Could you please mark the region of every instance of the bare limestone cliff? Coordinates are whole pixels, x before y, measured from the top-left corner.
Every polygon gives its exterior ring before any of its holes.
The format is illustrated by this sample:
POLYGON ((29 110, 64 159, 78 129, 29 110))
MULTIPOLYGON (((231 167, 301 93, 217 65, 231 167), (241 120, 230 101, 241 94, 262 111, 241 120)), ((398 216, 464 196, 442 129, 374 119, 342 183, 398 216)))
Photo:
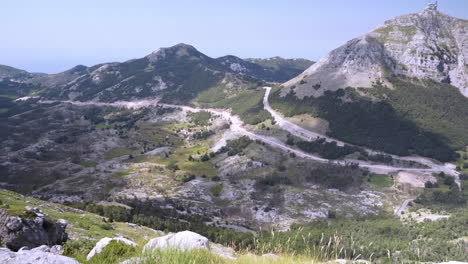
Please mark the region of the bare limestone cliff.
POLYGON ((327 90, 335 91, 341 88, 352 87, 371 87, 378 82, 391 86, 385 79, 385 73, 425 79, 430 79, 457 87, 464 96, 468 97, 468 25, 468 20, 454 18, 439 12, 436 6, 432 5, 419 13, 400 16, 386 22, 373 31, 350 41, 331 52, 317 63, 308 68, 304 73, 285 83, 284 95, 292 88, 300 99, 306 96, 321 96, 327 90))

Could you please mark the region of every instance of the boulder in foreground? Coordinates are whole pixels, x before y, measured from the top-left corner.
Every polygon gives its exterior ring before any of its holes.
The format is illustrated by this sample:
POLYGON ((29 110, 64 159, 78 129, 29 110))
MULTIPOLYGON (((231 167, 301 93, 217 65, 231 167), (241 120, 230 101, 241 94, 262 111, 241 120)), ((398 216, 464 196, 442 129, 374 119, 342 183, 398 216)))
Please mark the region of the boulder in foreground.
POLYGON ((27 208, 23 216, 11 216, 6 210, 0 209, 0 246, 16 251, 23 247, 34 248, 43 245, 54 245, 63 243, 69 238, 65 230, 68 223, 64 220, 60 219, 56 221, 44 215, 39 209, 33 208, 27 208))
POLYGON ((41 246, 36 248, 29 250, 25 248, 21 249, 17 252, 14 252, 9 249, 5 248, 0 248, 0 263, 17 264, 33 263, 36 264, 81 264, 74 259, 69 257, 63 256, 53 253, 59 251, 56 246, 52 247, 45 246, 41 246))
POLYGON ((172 248, 180 250, 205 249, 210 250, 209 240, 205 237, 193 232, 189 231, 183 231, 175 234, 171 234, 164 236, 155 238, 150 240, 144 247, 144 251, 150 250, 152 251, 158 249, 172 248))

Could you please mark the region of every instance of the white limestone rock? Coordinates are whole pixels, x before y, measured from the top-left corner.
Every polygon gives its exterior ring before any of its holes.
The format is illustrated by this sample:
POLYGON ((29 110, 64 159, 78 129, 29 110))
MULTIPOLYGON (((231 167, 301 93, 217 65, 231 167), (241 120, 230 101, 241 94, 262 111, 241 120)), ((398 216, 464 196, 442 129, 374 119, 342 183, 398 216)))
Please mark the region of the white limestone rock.
POLYGON ((181 250, 203 249, 210 250, 209 240, 205 237, 193 232, 189 231, 183 231, 177 233, 155 238, 150 240, 144 247, 144 251, 152 250, 169 248, 173 248, 181 250))
POLYGON ((50 248, 46 246, 42 246, 30 250, 23 248, 17 252, 14 252, 6 248, 0 248, 0 263, 17 264, 33 263, 36 264, 80 264, 79 262, 72 258, 52 253, 55 249, 50 248))
POLYGON ((231 248, 227 247, 217 244, 210 244, 209 240, 205 237, 193 232, 189 231, 183 231, 177 233, 155 238, 149 241, 144 247, 143 252, 152 251, 159 249, 163 249, 172 248, 180 250, 184 250, 203 249, 208 250, 215 254, 227 259, 236 259, 235 255, 235 251, 231 248))
POLYGON ((306 96, 322 96, 326 90, 334 91, 341 88, 354 87, 370 88, 378 82, 390 85, 385 79, 384 72, 388 71, 394 74, 423 79, 430 79, 440 82, 449 83, 458 88, 463 95, 468 97, 468 33, 468 21, 445 15, 432 8, 428 8, 419 13, 400 16, 386 22, 373 31, 360 37, 354 39, 334 50, 299 76, 285 83, 282 95, 286 94, 292 89, 300 99, 306 96))

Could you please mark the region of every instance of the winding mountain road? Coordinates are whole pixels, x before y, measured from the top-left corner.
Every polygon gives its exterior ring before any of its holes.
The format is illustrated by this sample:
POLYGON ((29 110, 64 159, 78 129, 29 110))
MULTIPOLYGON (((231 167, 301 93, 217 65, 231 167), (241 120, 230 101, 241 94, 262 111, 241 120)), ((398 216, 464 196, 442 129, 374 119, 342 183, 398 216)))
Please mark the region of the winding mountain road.
MULTIPOLYGON (((383 154, 391 156, 393 159, 418 162, 429 167, 429 169, 413 168, 405 168, 382 165, 369 164, 369 163, 362 161, 350 160, 349 162, 357 163, 362 167, 389 172, 399 171, 426 172, 443 172, 454 177, 459 182, 458 178, 459 174, 455 169, 455 165, 448 163, 441 165, 434 162, 429 159, 421 157, 402 157, 381 152, 366 148, 362 148, 370 154, 383 154)), ((263 99, 264 109, 268 111, 273 117, 279 126, 293 135, 309 141, 315 140, 318 138, 323 138, 328 142, 336 142, 338 146, 342 146, 346 143, 343 142, 318 133, 307 130, 287 120, 274 110, 271 107, 269 103, 269 96, 271 92, 271 87, 263 87, 266 91, 263 99)), ((352 145, 347 143, 345 144, 352 145)))
MULTIPOLYGON (((359 164, 360 167, 365 168, 378 173, 386 173, 399 171, 418 172, 444 172, 453 176, 458 176, 457 172, 445 166, 439 165, 427 159, 419 157, 399 157, 392 155, 392 157, 399 159, 416 161, 424 164, 429 167, 428 169, 416 168, 392 167, 394 166, 375 164, 371 164, 367 162, 358 160, 330 160, 293 148, 286 144, 275 138, 256 134, 246 129, 239 117, 231 114, 230 111, 223 109, 197 108, 183 105, 163 104, 155 100, 127 101, 122 101, 110 103, 90 101, 84 102, 66 100, 66 101, 41 100, 40 103, 68 103, 83 106, 89 105, 100 106, 108 106, 124 108, 131 108, 135 109, 147 107, 157 106, 169 108, 176 108, 192 112, 206 111, 221 116, 226 120, 230 121, 232 131, 241 135, 245 135, 254 140, 258 140, 289 153, 293 153, 298 157, 304 158, 323 163, 331 163, 339 165, 345 165, 351 163, 359 164)), ((317 137, 324 138, 329 142, 337 142, 338 145, 343 146, 345 143, 341 141, 307 130, 288 121, 270 107, 268 100, 271 89, 271 87, 265 87, 266 91, 263 102, 265 110, 269 111, 279 126, 292 134, 306 140, 315 140, 317 137)), ((366 150, 372 153, 377 153, 376 151, 366 150)))
POLYGON ((396 216, 400 216, 405 209, 406 211, 406 209, 410 202, 411 202, 415 199, 406 199, 408 200, 404 200, 404 201, 400 207, 395 210, 395 214, 396 216))

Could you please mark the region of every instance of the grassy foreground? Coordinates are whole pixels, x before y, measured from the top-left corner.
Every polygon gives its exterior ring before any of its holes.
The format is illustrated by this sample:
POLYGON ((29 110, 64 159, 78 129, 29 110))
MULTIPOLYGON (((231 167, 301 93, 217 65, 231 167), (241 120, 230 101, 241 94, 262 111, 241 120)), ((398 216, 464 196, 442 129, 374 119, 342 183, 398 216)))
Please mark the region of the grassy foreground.
POLYGON ((95 256, 90 261, 82 263, 97 264, 110 264, 119 263, 125 260, 133 258, 140 258, 142 261, 138 264, 152 264, 156 263, 173 264, 257 264, 273 264, 318 263, 322 263, 310 258, 299 256, 290 256, 286 255, 280 256, 261 256, 250 254, 238 255, 236 259, 227 259, 203 249, 185 251, 170 249, 162 250, 158 250, 151 253, 140 253, 141 248, 132 248, 119 243, 113 243, 106 247, 100 254, 95 256))
POLYGON ((319 263, 310 257, 282 254, 275 257, 261 256, 253 254, 247 250, 238 254, 235 260, 223 258, 215 254, 205 250, 182 251, 176 250, 169 250, 157 251, 150 254, 146 253, 142 253, 143 246, 151 239, 161 235, 153 230, 142 226, 135 226, 120 222, 109 222, 107 218, 103 217, 77 209, 62 205, 56 204, 25 196, 6 190, 0 188, 0 208, 8 211, 9 215, 15 215, 22 216, 26 206, 36 207, 40 209, 53 219, 65 219, 69 223, 67 231, 71 239, 64 244, 64 255, 74 258, 81 263, 100 264, 116 264, 131 258, 138 257, 144 260, 143 264, 163 263, 172 264, 198 264, 223 263, 230 264, 257 263, 261 264, 278 263, 282 264, 293 263, 319 263), (86 257, 89 252, 95 245, 99 239, 106 237, 115 237, 119 234, 137 243, 138 247, 134 248, 120 243, 112 242, 102 252, 86 262, 86 257))
MULTIPOLYGON (((190 251, 165 250, 151 253, 143 253, 143 247, 149 240, 163 234, 149 228, 112 221, 105 217, 62 205, 46 202, 0 189, 0 208, 6 210, 12 215, 22 215, 25 206, 37 207, 54 219, 66 219, 69 223, 67 231, 72 239, 64 244, 64 255, 72 257, 83 263, 116 264, 135 257, 143 258, 145 263, 254 263, 319 263, 337 259, 364 259, 379 263, 418 263, 423 262, 464 261, 468 259, 466 238, 468 237, 468 208, 463 205, 440 205, 428 207, 433 213, 448 214, 450 218, 433 222, 427 221, 420 223, 413 221, 403 221, 391 215, 383 215, 361 219, 344 219, 339 213, 326 220, 315 221, 305 225, 293 225, 290 231, 284 232, 262 231, 243 247, 236 247, 235 259, 222 258, 212 252, 200 250, 190 251), (86 261, 86 256, 100 238, 107 237, 114 237, 121 235, 139 244, 135 248, 114 242, 89 261, 86 261)), ((410 210, 414 211, 428 205, 416 204, 410 210)), ((235 241, 237 235, 245 235, 240 233, 231 235, 229 241, 235 241)), ((233 245, 222 242, 226 245, 233 245)))

